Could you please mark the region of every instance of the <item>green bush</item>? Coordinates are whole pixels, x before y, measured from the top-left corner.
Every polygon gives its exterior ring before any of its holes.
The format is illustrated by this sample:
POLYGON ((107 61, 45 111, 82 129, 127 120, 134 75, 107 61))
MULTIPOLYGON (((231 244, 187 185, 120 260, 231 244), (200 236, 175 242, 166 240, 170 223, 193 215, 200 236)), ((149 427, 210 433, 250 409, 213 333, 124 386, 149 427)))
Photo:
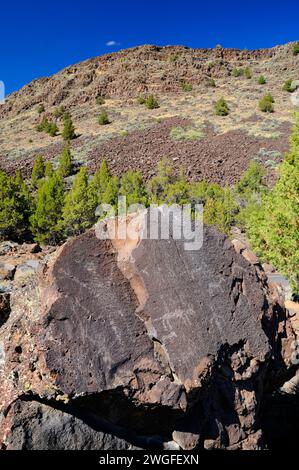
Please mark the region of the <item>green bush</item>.
POLYGON ((185 82, 181 84, 181 86, 183 90, 183 91, 187 92, 191 92, 193 89, 193 88, 192 84, 189 83, 185 83, 185 82))
POLYGON ((174 140, 181 141, 186 141, 199 140, 203 138, 204 136, 204 130, 200 127, 190 127, 185 129, 181 127, 175 127, 170 130, 170 135, 174 140))
POLYGON ((56 108, 53 113, 55 118, 57 119, 63 117, 65 115, 66 111, 64 106, 62 104, 61 106, 56 108))
POLYGON ((44 160, 42 156, 37 156, 34 163, 31 176, 31 185, 33 189, 36 189, 40 180, 45 177, 45 165, 44 160))
POLYGON ((105 100, 104 97, 100 96, 99 95, 96 99, 96 104, 99 105, 103 105, 105 104, 105 100))
POLYGON ((270 93, 267 93, 259 102, 259 109, 263 112, 272 113, 274 112, 274 108, 273 104, 275 101, 273 97, 270 93))
POLYGON ((145 104, 145 106, 149 109, 155 109, 159 108, 159 106, 158 102, 154 96, 152 95, 151 95, 146 99, 145 104))
POLYGON ((213 78, 209 78, 211 79, 208 79, 207 84, 208 87, 214 88, 216 87, 216 83, 214 79, 213 78))
POLYGON ((29 218, 32 210, 32 200, 29 189, 20 172, 17 172, 16 176, 12 177, 6 174, 4 171, 0 170, 0 238, 5 239, 12 239, 18 241, 22 241, 28 237, 29 218))
POLYGON ((241 68, 234 67, 232 71, 232 75, 236 78, 237 78, 244 75, 244 70, 241 68))
POLYGON ((246 79, 251 79, 252 77, 252 72, 250 68, 248 67, 246 67, 244 71, 244 75, 246 79))
POLYGON ((299 187, 298 183, 299 179, 299 113, 296 117, 296 122, 291 140, 291 148, 280 168, 280 174, 279 179, 272 191, 265 195, 260 206, 256 205, 248 216, 246 226, 246 230, 252 246, 259 256, 265 261, 271 262, 275 267, 290 279, 294 288, 297 293, 299 292, 299 247, 298 243, 299 225, 299 187))
POLYGON ((146 205, 147 203, 147 195, 142 176, 140 171, 134 171, 130 170, 122 177, 119 191, 119 195, 126 197, 126 201, 128 207, 135 204, 139 204, 146 205))
POLYGON ((56 172, 51 177, 44 179, 39 186, 34 201, 34 207, 33 212, 30 218, 30 227, 36 241, 41 244, 57 244, 61 239, 61 226, 60 226, 64 201, 64 187, 63 180, 56 172))
POLYGON ((258 78, 258 83, 259 85, 263 85, 266 84, 266 77, 265 79, 264 75, 260 75, 259 80, 258 78))
POLYGON ((61 136, 62 134, 63 139, 67 142, 76 138, 76 134, 74 125, 70 114, 69 113, 65 113, 63 117, 64 125, 64 126, 61 136))
POLYGON ((110 120, 109 119, 106 111, 103 111, 99 116, 99 124, 102 125, 106 125, 110 124, 110 120))
POLYGON ((141 95, 141 97, 140 95, 137 99, 138 104, 142 105, 146 103, 146 99, 145 97, 141 95))
POLYGON ((299 43, 298 41, 295 45, 294 43, 293 50, 293 55, 296 56, 299 54, 299 43))
POLYGON ((256 162, 251 162, 248 169, 244 174, 239 181, 235 186, 235 190, 238 195, 246 201, 247 201, 251 198, 253 194, 260 194, 265 188, 264 179, 263 181, 265 175, 265 171, 264 167, 256 162))
POLYGON ((88 188, 88 177, 87 168, 82 167, 76 176, 71 189, 67 195, 66 194, 65 203, 63 209, 61 225, 66 236, 71 236, 78 235, 92 226, 95 221, 95 214, 94 209, 88 188))
POLYGON ((59 161, 58 174, 64 178, 69 176, 72 174, 74 165, 72 155, 70 150, 70 146, 71 145, 67 144, 64 149, 60 157, 59 161))
POLYGON ((44 104, 40 104, 37 109, 38 114, 41 114, 45 112, 45 108, 44 104))
POLYGON ((229 108, 227 103, 223 97, 221 97, 215 104, 214 108, 216 116, 227 116, 229 113, 229 108))
POLYGON ((44 132, 48 134, 52 137, 55 137, 57 134, 59 130, 56 124, 57 123, 51 122, 45 117, 44 117, 40 124, 36 128, 38 132, 44 132))
POLYGON ((289 79, 284 83, 283 87, 283 91, 290 92, 288 93, 293 93, 298 87, 292 83, 295 82, 291 79, 289 79))

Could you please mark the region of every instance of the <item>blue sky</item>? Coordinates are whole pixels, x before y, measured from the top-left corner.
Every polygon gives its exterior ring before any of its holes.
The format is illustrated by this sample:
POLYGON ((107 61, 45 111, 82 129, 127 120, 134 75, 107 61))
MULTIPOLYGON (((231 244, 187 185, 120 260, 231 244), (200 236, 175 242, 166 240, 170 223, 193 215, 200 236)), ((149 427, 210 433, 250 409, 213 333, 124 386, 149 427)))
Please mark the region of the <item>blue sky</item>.
POLYGON ((229 1, 171 0, 130 1, 108 0, 55 0, 38 2, 37 0, 2 0, 0 7, 0 79, 5 82, 7 93, 17 89, 35 78, 51 75, 66 66, 98 55, 142 44, 155 44, 159 45, 180 44, 192 47, 213 47, 217 44, 227 47, 251 48, 268 47, 299 39, 299 2, 287 0, 277 3, 273 0, 229 1))

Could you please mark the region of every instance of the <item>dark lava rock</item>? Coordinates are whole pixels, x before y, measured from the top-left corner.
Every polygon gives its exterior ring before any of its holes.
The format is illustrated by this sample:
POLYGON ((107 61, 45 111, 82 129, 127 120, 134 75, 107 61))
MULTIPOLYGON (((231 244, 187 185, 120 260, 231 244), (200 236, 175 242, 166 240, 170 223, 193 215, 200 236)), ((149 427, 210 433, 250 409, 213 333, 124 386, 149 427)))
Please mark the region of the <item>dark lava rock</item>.
MULTIPOLYGON (((58 445, 66 449, 87 448, 122 448, 129 443, 145 448, 166 446, 166 442, 175 441, 182 449, 225 448, 257 449, 266 447, 260 421, 265 388, 271 389, 289 373, 291 352, 290 343, 294 337, 278 294, 268 285, 266 276, 258 265, 253 265, 235 250, 231 242, 213 228, 204 228, 203 247, 196 251, 186 251, 183 240, 142 240, 142 232, 147 220, 147 213, 127 218, 138 237, 134 240, 128 239, 99 240, 93 231, 71 240, 49 258, 47 266, 30 277, 25 287, 15 289, 10 298, 10 316, 0 330, 0 390, 2 417, 0 424, 0 443, 6 448, 54 448, 58 445), (38 422, 40 427, 40 435, 34 430, 38 422), (99 423, 109 423, 108 430, 99 423), (90 435, 90 445, 84 438, 90 435), (28 413, 32 418, 27 426, 28 413)), ((113 219, 98 226, 97 232, 111 233, 113 219)))

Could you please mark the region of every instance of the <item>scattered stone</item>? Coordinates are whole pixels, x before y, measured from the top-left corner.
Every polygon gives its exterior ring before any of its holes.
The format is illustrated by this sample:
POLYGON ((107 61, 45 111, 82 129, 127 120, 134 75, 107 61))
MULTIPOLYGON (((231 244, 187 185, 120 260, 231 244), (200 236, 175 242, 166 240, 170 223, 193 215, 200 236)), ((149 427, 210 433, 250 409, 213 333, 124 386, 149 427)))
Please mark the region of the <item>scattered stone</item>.
POLYGON ((6 263, 0 263, 0 281, 13 279, 13 278, 15 271, 15 265, 10 264, 6 263))

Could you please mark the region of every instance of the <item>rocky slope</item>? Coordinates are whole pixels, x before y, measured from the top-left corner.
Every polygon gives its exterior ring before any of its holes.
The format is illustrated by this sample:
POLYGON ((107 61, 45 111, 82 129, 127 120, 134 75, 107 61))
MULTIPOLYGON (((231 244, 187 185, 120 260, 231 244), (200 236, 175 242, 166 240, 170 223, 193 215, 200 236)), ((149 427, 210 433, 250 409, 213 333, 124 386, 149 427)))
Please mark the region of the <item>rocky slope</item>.
MULTIPOLYGON (((93 230, 68 242, 57 251, 30 255, 39 261, 29 273, 24 267, 31 260, 19 260, 14 279, 0 296, 6 300, 6 307, 1 307, 0 350, 0 395, 1 399, 0 444, 3 449, 123 449, 131 448, 213 449, 263 449, 275 441, 266 409, 271 395, 297 373, 292 361, 292 345, 296 335, 282 298, 275 287, 267 278, 257 259, 237 241, 233 244, 213 228, 204 228, 203 248, 198 251, 185 251, 184 240, 145 240, 142 235, 148 214, 130 217, 131 226, 137 237, 124 239, 100 240, 93 230)), ((3 259, 13 264, 20 249, 6 247, 3 259)), ((111 233, 111 222, 102 222, 96 233, 111 233)), ((280 419, 286 416, 280 406, 280 419)))
POLYGON ((204 178, 219 182, 219 174, 223 173, 221 184, 234 182, 241 175, 251 159, 256 159, 264 163, 271 173, 287 148, 293 112, 299 105, 291 101, 290 93, 281 91, 285 80, 299 78, 299 56, 295 57, 292 52, 292 44, 271 49, 254 51, 245 51, 217 48, 208 50, 179 47, 143 46, 96 58, 67 68, 50 78, 43 78, 35 81, 8 97, 5 104, 0 107, 0 165, 10 171, 20 168, 29 173, 35 156, 40 153, 48 159, 56 161, 63 145, 60 135, 53 138, 35 131, 40 118, 36 107, 43 102, 48 117, 52 118, 56 106, 63 105, 72 113, 79 137, 73 142, 74 156, 79 163, 86 163, 92 171, 99 166, 104 156, 115 174, 120 175, 130 167, 140 168, 146 178, 155 170, 155 163, 163 157, 170 157, 178 169, 184 168, 189 178, 204 178), (275 98, 275 114, 267 115, 258 111, 258 100, 267 92, 271 92, 275 98), (136 102, 138 95, 153 93, 159 101, 160 109, 148 110, 136 102), (227 99, 231 114, 225 118, 215 116, 213 107, 215 102, 221 95, 227 99), (192 141, 178 141, 171 132, 176 127, 188 128, 193 134, 192 141), (234 67, 241 68, 250 67, 253 75, 251 80, 231 75, 234 67), (109 126, 99 126, 97 117, 103 108, 107 111, 111 122, 109 126), (260 73, 265 75, 267 82, 263 87, 257 83, 260 73), (106 101, 102 107, 96 104, 96 96, 104 96, 106 101), (207 87, 211 78, 216 80, 216 88, 207 87), (186 83, 194 88, 186 92, 182 88, 186 83), (234 172, 230 178, 228 168, 233 168, 234 172))

